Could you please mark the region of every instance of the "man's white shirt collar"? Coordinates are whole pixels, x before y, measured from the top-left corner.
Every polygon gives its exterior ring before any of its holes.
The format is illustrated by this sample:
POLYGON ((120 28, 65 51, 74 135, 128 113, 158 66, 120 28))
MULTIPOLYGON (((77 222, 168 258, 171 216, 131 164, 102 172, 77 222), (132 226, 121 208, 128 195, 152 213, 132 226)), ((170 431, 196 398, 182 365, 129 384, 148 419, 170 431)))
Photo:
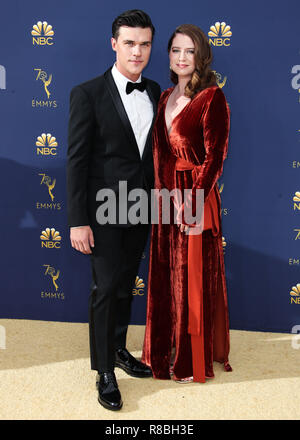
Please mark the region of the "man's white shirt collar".
MULTIPOLYGON (((115 64, 111 70, 113 78, 117 88, 124 107, 136 139, 140 154, 141 159, 143 154, 143 153, 149 131, 150 130, 153 118, 153 105, 146 90, 142 91, 134 90, 129 94, 126 93, 126 89, 127 83, 131 81, 117 70, 115 64)), ((136 82, 141 82, 142 77, 141 74, 136 82)))
MULTIPOLYGON (((114 79, 117 84, 124 90, 126 90, 127 82, 132 82, 134 81, 131 81, 121 73, 119 71, 116 66, 116 64, 114 64, 111 71, 114 79)), ((142 76, 140 73, 140 76, 137 81, 134 82, 136 83, 142 82, 141 81, 142 76)))

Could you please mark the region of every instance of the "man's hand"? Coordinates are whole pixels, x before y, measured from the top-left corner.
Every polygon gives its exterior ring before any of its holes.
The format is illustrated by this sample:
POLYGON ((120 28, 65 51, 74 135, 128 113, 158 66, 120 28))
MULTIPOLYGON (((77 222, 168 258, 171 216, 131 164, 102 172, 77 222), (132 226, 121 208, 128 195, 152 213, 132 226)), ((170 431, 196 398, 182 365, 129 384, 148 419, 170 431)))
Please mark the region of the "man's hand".
POLYGON ((84 254, 92 254, 91 247, 94 247, 94 238, 93 233, 90 227, 91 226, 82 226, 78 227, 71 227, 70 230, 70 238, 72 247, 81 252, 84 254))

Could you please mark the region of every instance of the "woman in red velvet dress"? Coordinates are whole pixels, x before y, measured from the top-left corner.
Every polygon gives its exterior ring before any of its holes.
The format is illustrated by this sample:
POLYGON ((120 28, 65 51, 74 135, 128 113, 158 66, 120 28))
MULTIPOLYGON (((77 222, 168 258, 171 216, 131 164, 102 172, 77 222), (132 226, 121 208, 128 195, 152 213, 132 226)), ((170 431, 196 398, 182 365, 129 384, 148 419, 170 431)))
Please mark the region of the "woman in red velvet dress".
POLYGON ((164 91, 161 96, 153 134, 153 150, 155 174, 155 188, 159 190, 165 188, 171 191, 175 188, 179 190, 192 189, 190 200, 181 206, 182 219, 179 224, 176 219, 165 225, 160 218, 159 224, 152 225, 148 286, 147 320, 142 360, 152 368, 154 379, 173 379, 180 382, 205 382, 206 378, 214 378, 213 361, 223 362, 225 371, 233 371, 228 361, 229 347, 229 322, 222 240, 220 198, 217 182, 222 172, 223 162, 227 154, 229 127, 229 109, 222 90, 216 85, 216 78, 210 67, 212 59, 211 49, 206 36, 199 28, 193 25, 182 25, 177 28, 170 39, 168 47, 172 82, 176 85, 164 91), (204 190, 204 226, 202 234, 189 234, 194 225, 186 223, 183 206, 194 206, 196 188, 204 190))

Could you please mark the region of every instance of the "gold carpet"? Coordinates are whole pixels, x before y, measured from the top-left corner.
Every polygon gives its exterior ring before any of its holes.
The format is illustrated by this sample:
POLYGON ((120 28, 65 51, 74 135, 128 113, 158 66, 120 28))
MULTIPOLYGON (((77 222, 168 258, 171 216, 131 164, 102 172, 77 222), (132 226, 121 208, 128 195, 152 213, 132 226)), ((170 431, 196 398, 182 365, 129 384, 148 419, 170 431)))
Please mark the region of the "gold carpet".
MULTIPOLYGON (((137 420, 146 419, 171 420, 262 419, 300 419, 300 350, 293 348, 291 342, 294 335, 286 334, 230 330, 231 341, 230 362, 233 372, 225 372, 219 363, 214 363, 215 378, 204 383, 179 384, 170 380, 139 379, 130 377, 120 369, 115 370, 124 403, 122 410, 117 412, 108 411, 98 404, 95 383, 95 372, 90 370, 88 330, 88 324, 50 322, 23 320, 0 320, 1 339, 0 348, 0 419, 5 420, 19 419, 24 420, 40 419, 49 420, 59 419, 68 420, 74 419, 137 420), (5 332, 6 341, 2 338, 5 332)), ((144 331, 144 326, 130 326, 127 347, 135 357, 140 357, 144 331)))

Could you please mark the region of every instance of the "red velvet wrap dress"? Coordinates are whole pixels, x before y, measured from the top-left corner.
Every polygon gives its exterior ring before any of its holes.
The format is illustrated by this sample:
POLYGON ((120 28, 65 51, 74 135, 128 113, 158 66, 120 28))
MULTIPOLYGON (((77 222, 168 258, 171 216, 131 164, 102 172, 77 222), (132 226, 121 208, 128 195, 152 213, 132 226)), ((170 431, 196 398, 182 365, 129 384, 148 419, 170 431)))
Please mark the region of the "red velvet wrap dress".
MULTIPOLYGON (((147 312, 142 361, 152 368, 154 378, 163 379, 170 379, 171 355, 175 350, 175 357, 173 361, 173 379, 178 380, 193 377, 194 382, 205 382, 206 378, 214 378, 213 361, 223 362, 225 371, 233 371, 228 361, 229 349, 229 321, 222 238, 220 196, 217 183, 223 169, 223 162, 227 155, 230 120, 229 108, 222 90, 217 85, 198 92, 194 97, 173 120, 170 133, 168 133, 165 120, 165 107, 173 88, 166 89, 161 96, 153 132, 153 149, 155 180, 155 189, 160 190, 165 188, 171 191, 175 188, 180 190, 191 189, 190 200, 186 201, 194 206, 196 189, 204 189, 204 226, 202 234, 192 235, 182 232, 172 217, 169 225, 162 221, 160 209, 159 221, 152 225, 149 266, 147 312)), ((182 223, 194 227, 186 222, 184 215, 186 204, 181 206, 182 223)))

